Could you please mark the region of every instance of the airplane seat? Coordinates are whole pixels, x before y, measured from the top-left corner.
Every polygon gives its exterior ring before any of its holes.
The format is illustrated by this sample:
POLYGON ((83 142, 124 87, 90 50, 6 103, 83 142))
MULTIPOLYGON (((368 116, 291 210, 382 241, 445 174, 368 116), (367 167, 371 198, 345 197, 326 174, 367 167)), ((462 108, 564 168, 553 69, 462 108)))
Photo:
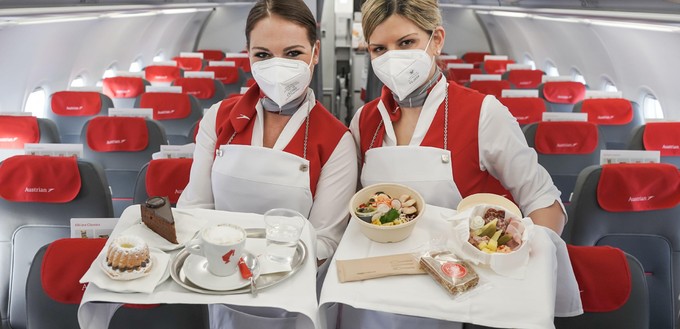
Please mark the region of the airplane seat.
POLYGON ((678 311, 678 297, 680 292, 680 252, 678 247, 680 243, 680 170, 671 164, 648 163, 626 164, 622 163, 591 166, 583 170, 579 175, 572 200, 572 213, 567 224, 571 226, 570 235, 564 238, 574 245, 591 246, 601 246, 606 245, 619 248, 638 259, 643 266, 649 293, 650 319, 649 328, 675 328, 676 315, 678 311))
POLYGON ((489 52, 466 52, 461 57, 465 63, 469 63, 474 65, 475 68, 479 68, 481 64, 484 60, 485 55, 491 55, 491 53, 489 52))
POLYGON ((167 138, 164 129, 158 122, 138 117, 98 117, 88 122, 84 128, 81 134, 85 158, 101 163, 108 181, 112 196, 115 217, 118 217, 126 207, 132 204, 133 195, 136 178, 143 165, 152 159, 152 154, 160 150, 160 145, 167 145, 167 138))
POLYGON ((518 124, 523 127, 529 124, 542 121, 542 116, 547 107, 543 99, 536 97, 499 97, 498 100, 505 106, 506 106, 511 113, 517 120, 518 124))
POLYGON ((57 238, 70 235, 70 218, 105 218, 114 216, 108 183, 100 165, 90 161, 73 157, 57 157, 26 155, 19 155, 7 159, 0 163, 0 207, 0 216, 4 219, 0 224, 0 280, 0 315, 16 328, 25 324, 24 287, 27 272, 26 267, 39 247, 57 238))
POLYGON ((480 64, 480 68, 483 74, 501 74, 505 73, 507 69, 506 66, 509 64, 515 64, 515 60, 511 60, 485 60, 480 64))
POLYGON ((209 63, 208 65, 203 71, 214 72, 214 76, 216 80, 220 81, 223 85, 226 95, 229 95, 233 93, 240 93, 240 89, 243 84, 242 78, 239 71, 239 68, 235 66, 214 66, 209 63))
POLYGON ((0 149, 23 149, 25 143, 60 143, 60 138, 56 124, 52 120, 33 116, 0 115, 0 149))
POLYGON ((150 86, 150 82, 140 77, 117 76, 103 79, 103 93, 112 99, 115 108, 130 108, 134 107, 134 103, 136 98, 145 91, 146 86, 150 86))
POLYGON ((153 85, 164 85, 169 86, 175 80, 183 76, 184 71, 180 68, 176 66, 156 65, 150 65, 144 68, 145 75, 145 79, 153 85))
POLYGON ((550 174, 556 187, 561 191, 561 200, 568 203, 580 171, 589 166, 599 164, 600 160, 600 150, 605 149, 605 144, 598 129, 597 125, 588 122, 568 121, 549 121, 530 124, 524 127, 524 134, 529 146, 535 149, 538 156, 538 161, 550 174))
POLYGON ((633 329, 649 329, 649 294, 644 270, 639 261, 633 256, 618 249, 607 246, 579 246, 567 245, 570 259, 580 290, 584 313, 574 317, 556 317, 554 322, 557 329, 583 328, 587 329, 606 328, 633 329))
POLYGON ((226 56, 225 52, 221 50, 211 49, 205 49, 196 51, 203 54, 203 59, 209 61, 222 61, 225 57, 226 56))
POLYGON ((447 66, 448 64, 461 63, 465 63, 462 59, 458 58, 447 58, 443 59, 438 57, 436 61, 437 64, 441 70, 445 72, 447 70, 447 66))
POLYGON ((179 78, 173 82, 172 86, 182 86, 182 93, 194 96, 198 101, 202 109, 207 109, 216 103, 226 98, 226 92, 223 83, 216 79, 206 78, 179 78))
MULTIPOLYGON (((153 108, 153 119, 163 126, 168 138, 168 143, 172 145, 182 145, 188 143, 187 136, 189 132, 191 125, 202 118, 203 114, 203 107, 196 97, 192 95, 184 93, 160 92, 145 92, 138 97, 135 103, 135 107, 148 108, 153 108)), ((194 80, 200 78, 190 78, 194 80)))
POLYGON ((680 168, 680 122, 650 122, 636 128, 633 133, 629 147, 632 150, 645 150, 660 151, 660 161, 663 163, 670 163, 680 168))
POLYGON ((108 115, 108 109, 113 107, 113 101, 107 96, 102 93, 87 91, 60 91, 52 94, 48 103, 49 108, 46 112, 45 117, 51 120, 55 123, 60 134, 60 139, 61 143, 79 143, 79 137, 81 129, 88 120, 94 117, 102 115, 108 115))
POLYGON ((482 74, 481 70, 477 68, 448 68, 448 79, 460 85, 464 85, 470 81, 470 76, 473 74, 482 74))
POLYGON ((606 143, 607 149, 614 149, 623 150, 627 148, 627 144, 630 140, 634 129, 642 125, 644 121, 643 116, 637 103, 621 98, 590 98, 577 103, 574 106, 573 112, 588 113, 588 121, 597 124, 600 128, 606 143))
POLYGON ((245 86, 244 84, 248 79, 252 78, 251 68, 250 64, 250 60, 247 54, 240 53, 236 54, 231 53, 226 55, 224 61, 232 61, 236 63, 236 66, 239 70, 240 80, 241 86, 245 86))
POLYGON ((509 81, 505 80, 474 80, 476 81, 471 81, 466 84, 466 87, 479 91, 481 93, 494 96, 497 98, 501 97, 502 90, 511 88, 509 81))
POLYGON ((140 171, 136 180, 133 199, 133 204, 140 204, 145 202, 149 197, 156 196, 167 196, 172 206, 175 206, 182 192, 188 183, 193 159, 189 158, 166 158, 162 159, 155 159, 144 165, 140 171))
POLYGON ((545 73, 541 70, 512 70, 502 73, 502 79, 510 82, 512 89, 536 89, 542 82, 542 78, 545 73))
POLYGON ((549 112, 572 112, 575 104, 583 100, 585 96, 586 86, 579 82, 569 81, 551 81, 540 84, 538 87, 540 97, 546 100, 549 112))
POLYGON ((184 71, 201 71, 207 62, 204 59, 196 57, 185 57, 177 56, 172 58, 172 60, 176 61, 178 67, 184 71))

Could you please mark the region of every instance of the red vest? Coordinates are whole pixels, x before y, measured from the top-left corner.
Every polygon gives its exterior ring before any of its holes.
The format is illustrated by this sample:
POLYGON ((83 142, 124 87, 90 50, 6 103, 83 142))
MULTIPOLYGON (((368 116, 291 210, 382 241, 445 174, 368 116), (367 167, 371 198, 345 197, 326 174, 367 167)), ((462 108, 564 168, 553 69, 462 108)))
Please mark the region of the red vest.
MULTIPOLYGON (((476 193, 493 193, 512 198, 511 194, 502 186, 500 182, 487 171, 480 170, 478 135, 479 120, 482 102, 486 95, 477 92, 460 86, 455 83, 449 82, 448 93, 449 102, 448 123, 448 148, 451 152, 451 162, 454 180, 463 198, 476 193)), ((372 139, 382 119, 378 109, 378 102, 382 101, 389 113, 397 107, 389 88, 383 87, 381 98, 371 101, 364 106, 359 118, 360 142, 362 159, 368 150, 372 139)), ((444 122, 444 102, 442 102, 437 111, 421 145, 444 149, 444 133, 443 126, 435 123, 444 122)), ((384 139, 385 129, 384 123, 378 131, 372 147, 381 147, 384 139)), ((394 122, 401 116, 397 114, 391 117, 394 122)))
MULTIPOLYGON (((217 149, 228 142, 232 135, 236 133, 231 143, 237 145, 251 145, 252 136, 255 120, 251 120, 257 115, 256 106, 261 97, 259 86, 253 85, 244 95, 223 100, 219 107, 216 119, 216 130, 217 138, 215 148, 217 149)), ((349 129, 333 116, 317 101, 309 116, 309 127, 306 158, 310 163, 309 169, 310 179, 310 189, 313 197, 315 194, 316 186, 322 169, 342 137, 349 129)), ((305 130, 306 126, 304 122, 283 151, 303 158, 305 130)))

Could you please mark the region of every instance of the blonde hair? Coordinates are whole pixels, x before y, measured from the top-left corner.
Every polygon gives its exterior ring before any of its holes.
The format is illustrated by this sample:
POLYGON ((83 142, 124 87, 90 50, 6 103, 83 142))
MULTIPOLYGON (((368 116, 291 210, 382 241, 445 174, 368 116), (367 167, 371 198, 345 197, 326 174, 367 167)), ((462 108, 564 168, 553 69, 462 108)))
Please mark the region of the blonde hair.
POLYGON ((399 15, 408 19, 424 31, 431 32, 437 27, 442 25, 442 17, 436 0, 368 0, 361 6, 362 16, 362 22, 365 39, 368 41, 375 28, 393 15, 399 15))

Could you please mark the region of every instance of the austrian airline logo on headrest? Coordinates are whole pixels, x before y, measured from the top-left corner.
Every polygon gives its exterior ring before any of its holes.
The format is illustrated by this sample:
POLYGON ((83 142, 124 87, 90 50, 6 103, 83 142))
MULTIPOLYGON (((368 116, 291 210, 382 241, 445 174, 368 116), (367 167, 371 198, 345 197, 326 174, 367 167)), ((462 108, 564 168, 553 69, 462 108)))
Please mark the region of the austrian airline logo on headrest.
POLYGON ((71 111, 78 111, 83 109, 83 106, 66 106, 66 110, 71 111))
POLYGON ((532 81, 523 81, 519 82, 519 85, 528 85, 532 83, 532 81))
POLYGON ((570 99, 574 96, 570 95, 558 95, 557 98, 560 99, 570 99))
POLYGON ((56 189, 54 188, 36 187, 26 187, 25 189, 25 193, 49 193, 56 189))
POLYGON ((573 148, 579 145, 577 144, 579 143, 557 143, 556 147, 561 148, 573 148))
POLYGON ((183 189, 177 189, 173 192, 176 194, 180 195, 183 191, 183 189))
POLYGON ((2 137, 4 138, 0 138, 0 142, 16 142, 18 139, 18 137, 2 137))
MULTIPOLYGON (((680 145, 670 145, 664 144, 663 146, 662 144, 662 149, 667 150, 673 150, 680 149, 680 145)), ((0 140, 1 142, 1 138, 0 140)))
POLYGON ((628 202, 643 202, 648 201, 655 197, 656 196, 650 195, 652 196, 639 196, 635 197, 631 196, 629 197, 628 202))
POLYGON ((106 143, 107 145, 118 144, 122 144, 126 142, 126 139, 122 139, 118 140, 117 139, 115 140, 107 140, 106 143))
POLYGON ((190 95, 197 95, 201 93, 201 91, 187 91, 186 93, 190 95))
POLYGON ((130 93, 129 92, 132 90, 128 89, 119 89, 121 90, 116 90, 115 93, 117 95, 130 93))
POLYGON ((516 116, 514 117, 518 120, 528 120, 529 118, 529 116, 516 116))
POLYGON ((599 115, 598 114, 597 119, 605 120, 609 120, 614 119, 615 116, 613 115, 599 115))
POLYGON ((171 114, 175 112, 174 108, 173 110, 161 110, 157 111, 157 114, 162 115, 166 115, 171 114))
POLYGON ((160 79, 166 79, 169 77, 166 75, 162 75, 164 76, 158 75, 156 76, 155 77, 155 78, 160 79))

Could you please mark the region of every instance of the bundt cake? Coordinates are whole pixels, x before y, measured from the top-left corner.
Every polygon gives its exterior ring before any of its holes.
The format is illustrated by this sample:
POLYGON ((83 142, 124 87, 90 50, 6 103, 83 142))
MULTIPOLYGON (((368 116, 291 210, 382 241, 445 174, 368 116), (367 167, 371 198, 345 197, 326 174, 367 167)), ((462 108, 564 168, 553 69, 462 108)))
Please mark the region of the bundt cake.
POLYGON ((105 271, 112 279, 119 280, 131 280, 146 275, 150 270, 152 266, 150 254, 148 246, 145 241, 138 237, 134 236, 119 236, 110 243, 107 251, 105 271))
POLYGON ((141 205, 141 212, 142 222, 147 225, 150 229, 170 242, 174 244, 178 244, 174 219, 170 205, 169 199, 166 197, 153 197, 148 199, 145 203, 141 205))

